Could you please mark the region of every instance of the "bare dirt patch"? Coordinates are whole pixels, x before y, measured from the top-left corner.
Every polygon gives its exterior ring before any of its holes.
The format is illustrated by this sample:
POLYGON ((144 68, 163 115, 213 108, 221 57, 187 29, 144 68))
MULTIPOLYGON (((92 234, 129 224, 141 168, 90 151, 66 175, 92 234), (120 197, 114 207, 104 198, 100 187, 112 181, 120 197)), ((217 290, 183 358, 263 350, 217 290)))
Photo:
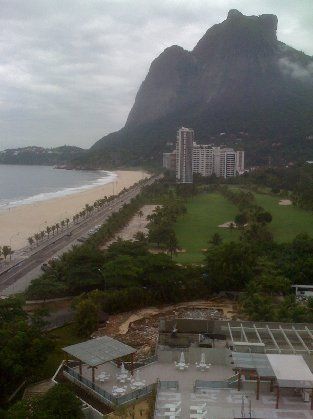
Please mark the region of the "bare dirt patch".
POLYGON ((232 224, 234 229, 235 227, 236 229, 236 225, 235 222, 231 221, 227 221, 229 222, 226 222, 222 224, 218 225, 218 227, 223 228, 230 228, 232 224))
POLYGON ((98 330, 93 336, 109 335, 121 341, 138 349, 137 355, 137 359, 141 359, 153 354, 157 343, 159 322, 160 318, 176 317, 185 318, 202 319, 223 320, 232 319, 236 315, 236 311, 233 301, 221 298, 188 302, 160 307, 151 307, 110 316, 107 326, 98 330))
POLYGON ((148 222, 147 217, 152 214, 157 205, 146 205, 141 208, 124 228, 117 234, 116 234, 114 238, 108 242, 105 243, 105 245, 101 246, 102 251, 107 248, 114 242, 119 238, 123 240, 133 240, 136 233, 141 232, 146 235, 148 232, 147 226, 148 222), (140 210, 143 213, 140 216, 140 210))
POLYGON ((288 199, 282 199, 284 200, 280 200, 278 204, 282 206, 287 206, 292 205, 292 201, 288 199))

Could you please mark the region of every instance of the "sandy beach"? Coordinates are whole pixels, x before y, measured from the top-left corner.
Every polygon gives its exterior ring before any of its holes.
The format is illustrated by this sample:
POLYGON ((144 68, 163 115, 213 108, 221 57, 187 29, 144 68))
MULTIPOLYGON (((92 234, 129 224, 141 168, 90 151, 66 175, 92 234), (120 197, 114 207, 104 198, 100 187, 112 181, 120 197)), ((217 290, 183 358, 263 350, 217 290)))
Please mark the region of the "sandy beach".
POLYGON ((142 171, 115 171, 117 178, 113 182, 74 194, 45 201, 38 202, 9 209, 4 210, 0 212, 0 246, 7 245, 11 245, 12 249, 15 250, 27 245, 27 238, 42 230, 66 218, 72 219, 72 216, 82 210, 86 203, 90 204, 98 199, 105 196, 110 196, 114 193, 116 194, 124 188, 128 188, 138 181, 150 175, 142 171))

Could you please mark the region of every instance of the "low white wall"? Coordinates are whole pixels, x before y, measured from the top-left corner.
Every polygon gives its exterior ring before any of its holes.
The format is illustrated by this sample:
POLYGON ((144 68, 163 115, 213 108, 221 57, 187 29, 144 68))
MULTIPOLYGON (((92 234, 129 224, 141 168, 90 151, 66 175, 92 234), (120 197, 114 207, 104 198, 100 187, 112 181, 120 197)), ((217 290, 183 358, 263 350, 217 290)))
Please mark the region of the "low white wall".
POLYGON ((182 350, 185 355, 185 362, 191 363, 200 362, 201 354, 204 353, 205 355, 206 362, 211 364, 227 366, 231 366, 230 362, 231 360, 230 356, 232 352, 226 348, 205 348, 192 347, 188 348, 172 350, 164 350, 158 349, 158 358, 160 362, 167 363, 172 363, 179 360, 182 350))

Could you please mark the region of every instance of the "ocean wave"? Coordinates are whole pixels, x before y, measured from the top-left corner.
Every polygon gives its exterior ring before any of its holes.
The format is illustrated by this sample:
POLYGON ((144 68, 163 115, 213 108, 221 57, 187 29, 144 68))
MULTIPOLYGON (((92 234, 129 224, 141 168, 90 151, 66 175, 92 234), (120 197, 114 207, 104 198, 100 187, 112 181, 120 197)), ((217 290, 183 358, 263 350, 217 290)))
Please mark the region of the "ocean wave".
POLYGON ((37 194, 32 196, 21 199, 20 200, 8 201, 4 203, 0 203, 0 210, 7 209, 19 206, 31 204, 38 202, 45 201, 74 194, 80 192, 98 187, 106 184, 111 183, 117 178, 117 174, 113 172, 101 171, 101 173, 106 175, 101 177, 90 183, 75 187, 68 187, 57 191, 37 194))

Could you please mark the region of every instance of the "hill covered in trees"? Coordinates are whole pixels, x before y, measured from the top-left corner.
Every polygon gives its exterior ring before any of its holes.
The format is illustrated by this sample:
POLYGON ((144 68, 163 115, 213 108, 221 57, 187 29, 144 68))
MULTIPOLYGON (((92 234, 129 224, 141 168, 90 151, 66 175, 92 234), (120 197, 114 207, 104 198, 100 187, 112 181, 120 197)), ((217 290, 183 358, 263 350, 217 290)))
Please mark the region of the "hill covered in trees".
POLYGON ((0 164, 10 164, 43 165, 66 165, 73 159, 83 155, 85 151, 81 148, 73 146, 62 146, 54 148, 47 148, 32 146, 22 148, 8 149, 0 152, 0 164))

